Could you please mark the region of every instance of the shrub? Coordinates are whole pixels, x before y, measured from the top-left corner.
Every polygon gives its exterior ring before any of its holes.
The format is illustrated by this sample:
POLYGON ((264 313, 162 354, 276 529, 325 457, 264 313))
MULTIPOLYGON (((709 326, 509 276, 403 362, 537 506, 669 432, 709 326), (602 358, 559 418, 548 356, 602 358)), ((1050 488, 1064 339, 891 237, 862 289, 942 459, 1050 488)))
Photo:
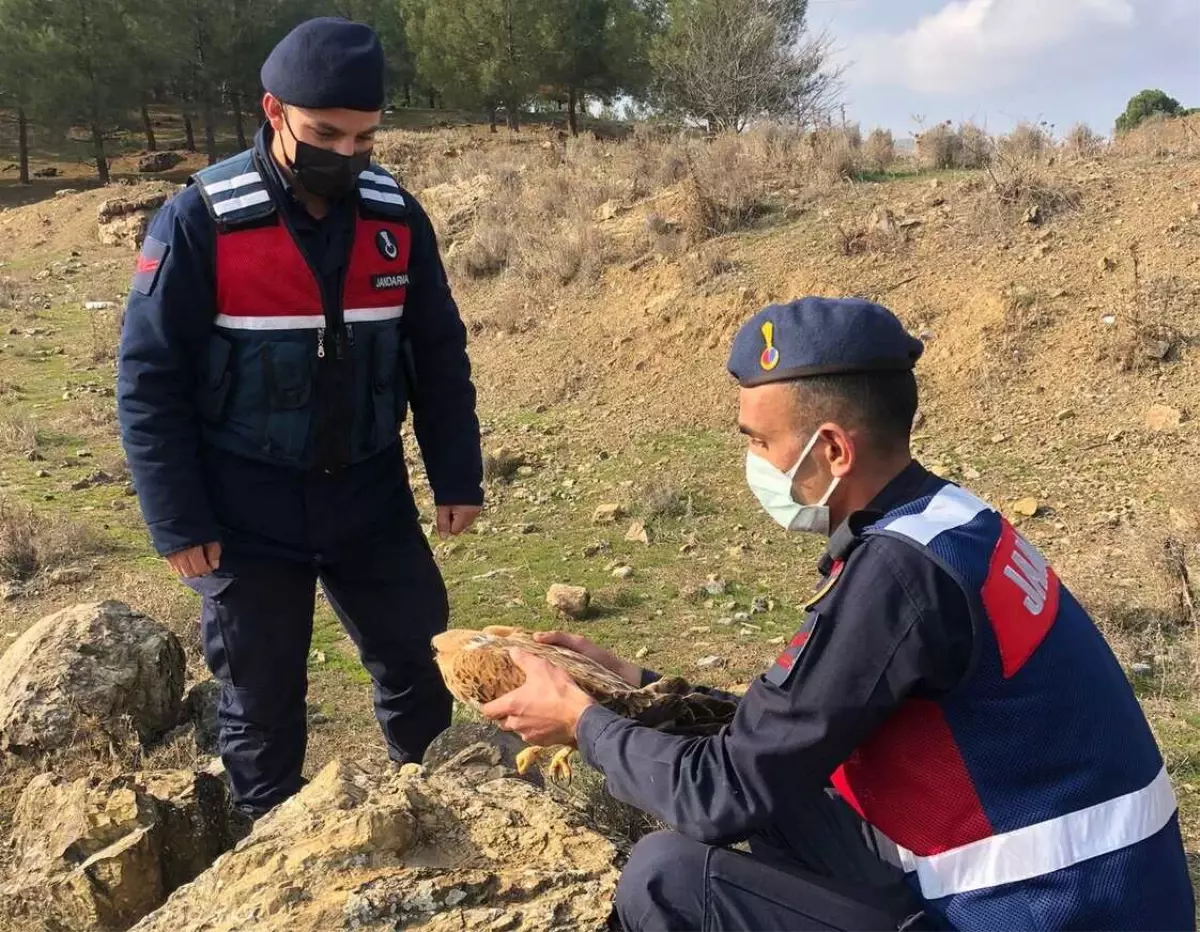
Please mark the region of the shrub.
POLYGON ((1076 123, 1069 130, 1063 142, 1063 148, 1070 154, 1079 158, 1092 158, 1100 154, 1104 145, 1104 140, 1088 126, 1082 123, 1076 123))
POLYGON ((895 161, 895 144, 892 131, 878 128, 872 131, 865 142, 862 155, 863 167, 867 170, 874 172, 886 172, 895 161))

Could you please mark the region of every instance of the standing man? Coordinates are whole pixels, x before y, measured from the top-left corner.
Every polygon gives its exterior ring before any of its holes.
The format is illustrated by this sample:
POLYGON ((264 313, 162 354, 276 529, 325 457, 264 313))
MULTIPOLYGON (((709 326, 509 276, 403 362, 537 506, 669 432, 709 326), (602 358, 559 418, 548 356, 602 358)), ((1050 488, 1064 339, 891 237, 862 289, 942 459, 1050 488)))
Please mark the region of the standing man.
POLYGON ((266 119, 252 149, 203 170, 154 217, 137 263, 119 352, 118 407, 125 450, 154 547, 203 599, 202 630, 205 659, 220 685, 220 745, 236 804, 253 815, 264 812, 299 789, 306 744, 306 675, 317 579, 375 681, 375 709, 393 761, 419 760, 429 742, 450 722, 450 703, 427 644, 448 622, 446 591, 420 526, 398 438, 409 407, 437 505, 437 529, 442 536, 466 531, 483 505, 480 436, 463 325, 450 292, 430 221, 412 196, 370 158, 384 100, 384 56, 378 38, 368 26, 323 17, 303 23, 281 41, 261 68, 266 119))
MULTIPOLYGON (((535 657, 518 654, 527 682, 483 711, 537 745, 576 742, 585 758, 604 774, 609 792, 675 827, 646 837, 634 848, 617 889, 616 911, 627 930, 874 930, 906 928, 1061 930, 1194 930, 1193 896, 1172 789, 1155 741, 1126 677, 1097 628, 1038 551, 982 500, 920 467, 908 443, 918 395, 912 369, 923 348, 888 310, 865 301, 809 299, 763 310, 737 333, 728 367, 740 384, 740 427, 748 442, 747 481, 767 513, 788 530, 830 536, 819 568, 825 582, 804 607, 802 626, 769 670, 751 684, 730 727, 710 738, 672 736, 646 728, 596 705, 564 672, 535 657), (747 838, 750 855, 725 847, 747 838)), ((655 677, 578 637, 553 633, 542 638, 586 652, 635 686, 655 677)))

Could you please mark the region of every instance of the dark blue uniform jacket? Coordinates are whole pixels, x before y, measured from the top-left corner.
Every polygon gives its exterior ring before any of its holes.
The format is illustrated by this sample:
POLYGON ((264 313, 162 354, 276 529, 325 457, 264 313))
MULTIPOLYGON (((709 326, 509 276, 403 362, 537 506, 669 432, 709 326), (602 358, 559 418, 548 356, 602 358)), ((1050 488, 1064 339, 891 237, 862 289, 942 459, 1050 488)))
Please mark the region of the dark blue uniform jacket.
MULTIPOLYGON (((399 444, 372 458, 327 474, 319 470, 302 471, 246 459, 202 444, 196 401, 198 383, 215 314, 214 265, 216 230, 194 184, 170 200, 154 217, 148 235, 167 245, 155 275, 138 275, 127 305, 120 349, 117 398, 122 438, 139 499, 156 550, 163 555, 213 540, 265 555, 317 559, 382 532, 395 520, 410 520, 415 511, 399 444)), ((410 195, 412 242, 404 326, 415 366, 414 427, 438 504, 481 504, 482 498, 480 439, 464 328, 449 288, 430 220, 410 195)), ((349 199, 318 222, 296 200, 277 167, 266 175, 277 207, 288 212, 302 249, 320 272, 321 288, 337 295, 348 264, 355 207, 349 199)), ((275 166, 269 152, 270 128, 264 126, 254 142, 262 164, 275 166)))
POLYGON ((781 686, 764 675, 755 680, 741 701, 733 724, 713 738, 679 737, 643 727, 596 705, 585 712, 578 727, 578 745, 585 759, 604 774, 609 792, 699 841, 725 845, 754 836, 785 852, 804 845, 789 842, 790 816, 826 784, 834 771, 908 696, 936 698, 954 687, 968 670, 974 638, 967 598, 953 578, 911 545, 881 536, 858 541, 854 532, 881 514, 940 488, 945 482, 914 463, 898 476, 865 511, 853 516, 833 537, 822 563, 822 573, 848 553, 848 561, 835 587, 813 606, 821 617, 781 686))

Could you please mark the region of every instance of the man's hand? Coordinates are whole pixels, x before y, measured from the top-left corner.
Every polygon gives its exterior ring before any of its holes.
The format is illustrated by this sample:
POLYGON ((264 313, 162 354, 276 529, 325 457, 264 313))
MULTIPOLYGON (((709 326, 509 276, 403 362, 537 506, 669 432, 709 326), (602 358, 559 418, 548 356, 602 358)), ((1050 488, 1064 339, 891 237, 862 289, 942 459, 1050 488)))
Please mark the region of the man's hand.
POLYGON ((168 562, 181 578, 193 578, 207 575, 216 570, 219 566, 221 554, 221 546, 219 542, 212 542, 202 545, 198 545, 166 556, 168 562))
POLYGON ((468 529, 475 521, 481 512, 482 507, 471 505, 440 505, 436 507, 437 521, 437 534, 442 538, 459 535, 468 529))
POLYGON ((572 679, 567 673, 544 659, 515 648, 510 651, 510 656, 526 675, 522 686, 483 706, 482 713, 506 730, 515 732, 529 744, 540 746, 564 745, 574 747, 577 724, 584 711, 595 703, 572 679))
POLYGON ((582 636, 558 631, 534 633, 534 639, 541 643, 563 647, 584 655, 612 672, 634 688, 641 687, 642 668, 634 663, 623 659, 582 636))

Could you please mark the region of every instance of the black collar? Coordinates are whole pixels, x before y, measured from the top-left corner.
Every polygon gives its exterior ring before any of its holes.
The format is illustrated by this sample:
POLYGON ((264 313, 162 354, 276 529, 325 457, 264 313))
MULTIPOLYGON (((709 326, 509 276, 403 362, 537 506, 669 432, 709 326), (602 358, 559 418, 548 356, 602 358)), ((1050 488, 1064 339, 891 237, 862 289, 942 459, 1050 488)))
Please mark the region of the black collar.
POLYGON ((862 532, 885 514, 919 497, 924 487, 933 475, 914 459, 901 471, 888 482, 866 507, 852 513, 832 534, 825 551, 818 562, 818 570, 823 576, 830 573, 835 563, 844 562, 861 540, 862 532))

